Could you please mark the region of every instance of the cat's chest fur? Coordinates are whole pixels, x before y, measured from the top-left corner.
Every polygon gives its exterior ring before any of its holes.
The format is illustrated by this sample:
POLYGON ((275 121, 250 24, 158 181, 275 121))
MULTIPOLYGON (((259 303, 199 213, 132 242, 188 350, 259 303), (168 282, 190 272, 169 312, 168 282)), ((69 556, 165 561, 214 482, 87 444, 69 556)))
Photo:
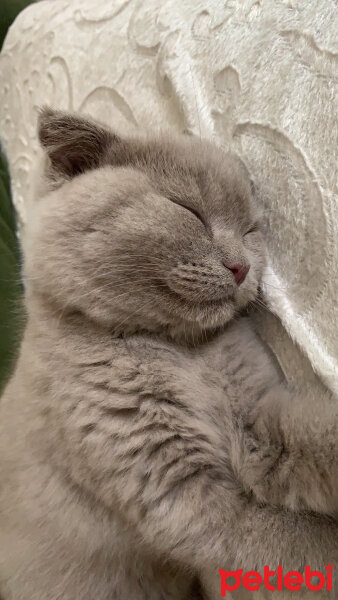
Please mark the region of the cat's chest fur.
POLYGON ((102 391, 102 398, 111 392, 114 396, 121 409, 141 408, 142 404, 146 405, 148 398, 156 399, 159 406, 191 407, 194 411, 202 410, 217 413, 220 419, 226 418, 224 408, 227 403, 235 413, 245 413, 269 387, 275 385, 280 378, 280 374, 267 349, 253 331, 249 319, 245 318, 233 323, 211 341, 192 347, 185 347, 150 336, 134 336, 124 339, 114 340, 111 344, 111 357, 105 362, 95 361, 83 371, 78 379, 86 381, 90 390, 102 391))

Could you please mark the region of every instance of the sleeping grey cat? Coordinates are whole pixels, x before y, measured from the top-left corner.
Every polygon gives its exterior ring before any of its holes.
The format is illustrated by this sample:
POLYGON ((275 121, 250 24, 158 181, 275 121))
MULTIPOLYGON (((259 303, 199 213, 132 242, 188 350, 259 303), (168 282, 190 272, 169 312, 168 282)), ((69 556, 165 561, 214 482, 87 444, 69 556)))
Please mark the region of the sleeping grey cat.
POLYGON ((256 298, 264 262, 264 249, 248 177, 240 162, 210 143, 185 136, 124 139, 100 125, 75 116, 45 109, 40 116, 39 138, 48 156, 45 190, 30 218, 25 263, 28 321, 16 370, 2 399, 0 418, 0 590, 4 600, 194 600, 200 596, 194 581, 225 567, 254 569, 281 564, 287 569, 320 568, 338 558, 337 405, 329 396, 320 408, 310 393, 297 394, 286 388, 277 366, 241 311, 256 298))

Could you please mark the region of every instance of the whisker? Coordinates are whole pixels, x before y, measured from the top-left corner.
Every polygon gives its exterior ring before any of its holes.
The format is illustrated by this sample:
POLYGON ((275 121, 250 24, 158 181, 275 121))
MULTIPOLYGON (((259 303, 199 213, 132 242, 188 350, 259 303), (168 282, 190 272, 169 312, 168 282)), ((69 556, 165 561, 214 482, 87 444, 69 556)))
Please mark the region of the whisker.
POLYGON ((122 325, 132 317, 134 316, 144 309, 145 307, 155 303, 154 299, 151 300, 145 303, 135 311, 128 315, 125 319, 121 321, 116 325, 114 326, 114 330, 118 336, 119 332, 119 331, 122 325))
POLYGON ((279 287, 266 282, 263 279, 262 284, 263 287, 267 286, 275 289, 281 291, 286 291, 286 288, 279 287))

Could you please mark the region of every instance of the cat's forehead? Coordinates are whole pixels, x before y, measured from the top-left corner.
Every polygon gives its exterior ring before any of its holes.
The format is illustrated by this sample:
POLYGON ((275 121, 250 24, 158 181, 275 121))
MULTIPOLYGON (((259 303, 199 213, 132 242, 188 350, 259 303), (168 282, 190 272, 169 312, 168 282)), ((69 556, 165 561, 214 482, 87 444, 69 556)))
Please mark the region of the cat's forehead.
POLYGON ((238 157, 225 152, 214 144, 197 138, 184 137, 180 138, 159 138, 148 142, 138 148, 136 162, 152 179, 165 195, 175 199, 186 201, 190 204, 199 205, 209 212, 221 213, 228 209, 236 216, 253 210, 251 185, 247 170, 238 157))

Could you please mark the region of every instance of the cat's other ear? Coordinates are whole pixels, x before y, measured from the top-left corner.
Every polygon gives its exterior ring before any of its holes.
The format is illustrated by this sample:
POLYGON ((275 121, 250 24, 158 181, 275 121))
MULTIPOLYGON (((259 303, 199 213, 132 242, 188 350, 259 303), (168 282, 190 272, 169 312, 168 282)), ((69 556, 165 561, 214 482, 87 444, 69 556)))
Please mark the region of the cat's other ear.
POLYGON ((107 128, 88 119, 73 114, 45 107, 40 110, 38 121, 38 134, 39 140, 49 159, 46 171, 47 179, 56 184, 61 183, 89 170, 97 168, 107 163, 108 152, 114 144, 118 145, 123 141, 107 128))

